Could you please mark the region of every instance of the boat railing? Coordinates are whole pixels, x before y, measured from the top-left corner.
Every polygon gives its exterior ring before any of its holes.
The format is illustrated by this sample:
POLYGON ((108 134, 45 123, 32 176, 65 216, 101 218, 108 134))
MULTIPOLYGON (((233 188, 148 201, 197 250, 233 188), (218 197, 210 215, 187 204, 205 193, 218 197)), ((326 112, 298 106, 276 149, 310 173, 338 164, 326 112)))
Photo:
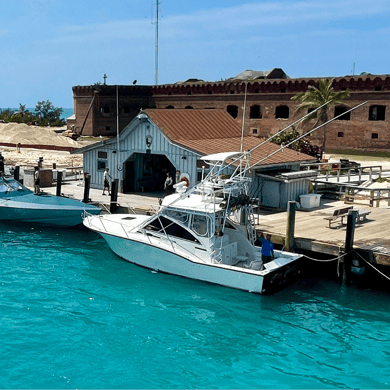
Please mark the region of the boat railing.
POLYGON ((126 237, 129 238, 128 231, 126 231, 124 224, 118 221, 107 220, 103 220, 99 215, 95 215, 91 214, 86 211, 84 211, 83 218, 84 221, 88 221, 88 223, 89 227, 97 229, 100 231, 103 231, 107 233, 109 232, 108 225, 110 225, 119 226, 123 231, 126 237), (95 225, 95 221, 99 221, 100 225, 100 226, 95 225))
MULTIPOLYGON (((84 210, 83 220, 88 222, 89 228, 94 228, 100 231, 105 231, 103 232, 108 233, 111 231, 110 226, 119 226, 123 232, 126 238, 130 238, 129 234, 133 229, 126 230, 127 226, 122 223, 118 221, 114 221, 101 218, 97 215, 91 214, 84 210), (99 221, 99 227, 95 222, 99 221)), ((182 245, 176 241, 172 241, 171 237, 164 231, 163 233, 159 233, 151 231, 147 231, 144 229, 140 229, 140 232, 145 236, 149 238, 153 236, 159 239, 163 239, 169 242, 172 248, 173 252, 177 252, 175 246, 180 248, 182 251, 186 252, 192 256, 194 256, 202 262, 206 263, 208 262, 198 256, 189 249, 182 245)))
POLYGON ((158 212, 160 206, 154 204, 138 202, 137 204, 132 203, 128 202, 108 201, 99 204, 102 209, 105 213, 111 214, 120 212, 121 213, 131 214, 152 215, 158 212), (114 206, 115 211, 112 210, 112 206, 114 206))

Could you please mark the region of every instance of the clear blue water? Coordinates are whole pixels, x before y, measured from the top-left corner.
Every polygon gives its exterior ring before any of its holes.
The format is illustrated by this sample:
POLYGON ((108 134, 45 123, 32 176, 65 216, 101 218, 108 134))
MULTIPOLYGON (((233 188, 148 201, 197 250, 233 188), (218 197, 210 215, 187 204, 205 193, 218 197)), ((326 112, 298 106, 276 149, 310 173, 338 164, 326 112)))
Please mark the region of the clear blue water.
POLYGON ((0 341, 0 387, 38 389, 67 388, 264 388, 316 389, 339 388, 390 388, 390 324, 389 297, 387 293, 342 286, 330 280, 301 280, 273 296, 261 296, 178 277, 153 272, 122 261, 110 251, 100 237, 84 229, 49 229, 0 224, 0 298, 1 318, 0 341))

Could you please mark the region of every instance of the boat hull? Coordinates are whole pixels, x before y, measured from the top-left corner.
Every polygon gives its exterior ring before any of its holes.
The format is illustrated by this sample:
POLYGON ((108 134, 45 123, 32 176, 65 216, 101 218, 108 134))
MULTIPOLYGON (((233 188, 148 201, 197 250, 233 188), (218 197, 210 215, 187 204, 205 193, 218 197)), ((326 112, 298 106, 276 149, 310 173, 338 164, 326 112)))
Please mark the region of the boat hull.
POLYGON ((7 221, 33 223, 38 223, 44 225, 66 227, 76 226, 82 224, 84 212, 86 211, 91 214, 97 215, 101 212, 100 208, 71 199, 49 196, 26 195, 21 197, 14 197, 10 199, 2 199, 0 202, 0 221, 7 221))
POLYGON ((272 293, 276 291, 300 271, 296 262, 287 264, 274 271, 256 271, 220 264, 202 263, 166 250, 159 246, 151 245, 125 238, 99 232, 114 253, 127 261, 143 267, 166 273, 203 281, 228 287, 255 293, 272 293))

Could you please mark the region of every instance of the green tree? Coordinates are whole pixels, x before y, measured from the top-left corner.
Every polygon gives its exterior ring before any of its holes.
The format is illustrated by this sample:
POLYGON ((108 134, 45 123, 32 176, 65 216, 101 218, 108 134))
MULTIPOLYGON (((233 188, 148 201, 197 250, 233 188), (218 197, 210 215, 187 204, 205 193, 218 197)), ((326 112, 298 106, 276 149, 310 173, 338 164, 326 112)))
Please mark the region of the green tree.
MULTIPOLYGON (((317 145, 312 145, 308 139, 303 138, 289 146, 289 148, 309 155, 314 157, 318 159, 320 157, 319 148, 317 145)), ((300 135, 296 130, 293 125, 291 131, 285 131, 278 136, 272 139, 272 143, 273 142, 280 145, 286 145, 299 137, 300 135)))
POLYGON ((39 117, 39 124, 42 126, 61 126, 65 124, 65 121, 61 120, 60 116, 62 112, 62 108, 57 108, 48 100, 46 101, 41 101, 37 103, 35 110, 36 113, 39 117))
MULTIPOLYGON (((333 88, 333 79, 320 79, 318 88, 313 86, 309 86, 307 91, 296 95, 291 98, 293 100, 299 100, 300 102, 298 109, 301 109, 305 107, 312 108, 317 108, 327 103, 327 104, 317 111, 307 118, 310 119, 317 118, 316 126, 326 123, 328 119, 330 107, 342 104, 350 95, 349 91, 343 91, 335 92, 333 88)), ((320 159, 322 159, 326 143, 326 125, 323 126, 322 143, 320 147, 320 159)))

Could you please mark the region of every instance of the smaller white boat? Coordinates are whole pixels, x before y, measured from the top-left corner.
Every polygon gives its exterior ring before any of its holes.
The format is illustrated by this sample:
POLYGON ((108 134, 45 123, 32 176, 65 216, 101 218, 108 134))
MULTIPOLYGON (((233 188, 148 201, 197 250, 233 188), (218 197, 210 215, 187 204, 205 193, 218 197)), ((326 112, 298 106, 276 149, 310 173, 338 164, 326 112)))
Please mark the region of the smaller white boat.
POLYGON ((75 226, 81 224, 84 212, 96 215, 102 211, 100 208, 93 205, 86 204, 80 201, 63 197, 53 196, 54 195, 35 194, 13 178, 0 177, 0 221, 28 222, 66 227, 75 226))
POLYGON ((105 239, 112 251, 125 260, 150 269, 257 293, 269 293, 275 291, 298 275, 301 255, 282 251, 275 251, 275 258, 263 265, 261 248, 254 245, 256 239, 252 204, 248 194, 249 184, 252 180, 244 175, 248 170, 248 153, 220 153, 202 158, 212 169, 205 179, 187 192, 185 181, 175 185, 177 193, 165 197, 158 212, 151 216, 131 214, 110 214, 95 216, 86 216, 83 222, 86 227, 98 233, 105 239), (230 168, 233 174, 226 174, 230 168))

